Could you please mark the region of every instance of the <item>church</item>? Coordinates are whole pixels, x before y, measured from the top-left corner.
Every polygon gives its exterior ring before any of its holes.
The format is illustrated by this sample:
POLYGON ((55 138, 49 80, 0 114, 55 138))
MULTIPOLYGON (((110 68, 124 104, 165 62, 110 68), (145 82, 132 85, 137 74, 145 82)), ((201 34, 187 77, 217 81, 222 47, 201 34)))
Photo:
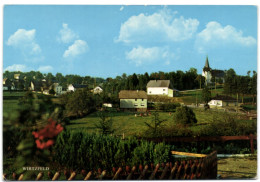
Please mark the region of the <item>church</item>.
POLYGON ((205 84, 207 85, 213 82, 220 83, 224 83, 224 81, 225 71, 221 70, 214 69, 210 68, 208 58, 208 57, 207 55, 205 65, 202 72, 202 76, 205 77, 205 84), (213 78, 214 80, 211 79, 213 78))

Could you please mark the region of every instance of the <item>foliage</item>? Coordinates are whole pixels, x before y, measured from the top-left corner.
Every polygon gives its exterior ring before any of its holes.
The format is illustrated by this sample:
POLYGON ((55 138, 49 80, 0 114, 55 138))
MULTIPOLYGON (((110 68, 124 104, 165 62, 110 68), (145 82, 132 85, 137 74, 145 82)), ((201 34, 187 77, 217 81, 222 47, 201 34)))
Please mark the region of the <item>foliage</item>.
POLYGON ((55 95, 55 93, 54 89, 50 89, 49 92, 50 95, 55 95))
POLYGON ((188 106, 182 106, 177 108, 175 113, 174 114, 173 118, 176 123, 182 124, 187 125, 185 124, 190 124, 197 123, 197 120, 195 114, 192 109, 187 107, 188 106))
POLYGON ((211 99, 211 93, 207 86, 205 86, 204 90, 203 88, 201 95, 202 93, 202 98, 205 104, 207 104, 211 99))
POLYGON ((60 166, 64 166, 68 169, 75 169, 96 170, 99 168, 106 169, 111 172, 113 166, 114 167, 129 165, 135 165, 152 163, 163 162, 169 161, 170 157, 170 147, 165 144, 155 144, 151 142, 143 141, 139 141, 133 138, 128 138, 124 140, 117 138, 103 135, 89 134, 83 131, 63 131, 58 137, 54 148, 55 160, 60 166))
POLYGON ((256 134, 256 122, 247 123, 245 122, 238 122, 240 121, 233 119, 235 118, 229 115, 225 114, 220 117, 221 116, 216 116, 214 117, 212 122, 206 127, 201 129, 198 135, 203 136, 236 136, 243 135, 256 134))
POLYGON ((95 124, 96 128, 98 128, 102 134, 106 135, 108 134, 112 134, 114 132, 113 127, 113 122, 112 115, 108 113, 105 112, 105 111, 101 111, 96 114, 100 117, 98 118, 100 118, 98 124, 95 124))
MULTIPOLYGON (((9 120, 9 125, 4 125, 4 147, 3 145, 4 151, 12 151, 10 156, 8 152, 4 157, 12 157, 16 158, 15 160, 14 167, 17 169, 16 173, 22 173, 22 166, 40 166, 46 164, 49 160, 49 154, 50 154, 48 150, 41 150, 49 147, 53 144, 55 140, 54 136, 50 138, 53 139, 51 143, 47 141, 49 138, 46 141, 49 145, 44 145, 44 141, 45 142, 43 135, 38 135, 43 143, 36 142, 34 138, 35 136, 40 133, 41 129, 45 127, 48 122, 48 118, 50 118, 55 110, 55 105, 53 105, 49 97, 44 97, 40 99, 34 93, 28 92, 19 102, 20 106, 18 110, 18 114, 16 118, 12 119, 4 118, 4 120, 9 120), (42 148, 38 146, 43 145, 45 146, 42 148), (33 138, 33 133, 35 134, 33 138)), ((45 132, 41 133, 44 134, 45 132)), ((53 126, 56 127, 56 125, 53 126)))
POLYGON ((156 111, 152 113, 152 121, 150 123, 146 122, 145 123, 148 127, 147 133, 149 136, 149 134, 153 136, 154 137, 159 135, 160 133, 160 129, 161 129, 160 127, 162 123, 166 121, 165 119, 160 119, 159 116, 158 110, 156 110, 156 111))

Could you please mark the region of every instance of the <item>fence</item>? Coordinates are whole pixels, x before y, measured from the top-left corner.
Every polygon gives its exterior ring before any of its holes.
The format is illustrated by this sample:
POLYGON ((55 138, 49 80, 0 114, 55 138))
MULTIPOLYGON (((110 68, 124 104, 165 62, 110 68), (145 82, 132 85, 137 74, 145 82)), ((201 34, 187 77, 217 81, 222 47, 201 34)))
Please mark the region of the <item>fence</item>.
MULTIPOLYGON (((150 164, 143 167, 141 164, 139 167, 134 166, 130 169, 127 165, 126 168, 120 167, 109 172, 107 170, 89 171, 88 173, 85 171, 81 172, 81 177, 77 171, 63 173, 64 175, 60 172, 56 172, 54 175, 50 172, 48 172, 48 176, 49 180, 58 180, 61 176, 67 180, 76 180, 74 179, 83 180, 144 180, 158 180, 171 179, 169 180, 178 179, 217 179, 217 152, 215 151, 208 155, 200 154, 187 153, 172 151, 172 154, 183 155, 189 156, 196 157, 195 159, 187 160, 176 161, 174 164, 171 162, 164 164, 165 163, 154 165, 150 164)), ((28 180, 24 178, 24 174, 17 175, 13 173, 12 177, 14 181, 15 180, 28 180)), ((43 178, 44 172, 39 172, 35 180, 40 180, 43 178)), ((8 175, 4 174, 4 179, 7 180, 7 176, 8 175)))
POLYGON ((163 142, 163 141, 168 143, 175 142, 199 142, 203 141, 220 142, 230 141, 239 140, 247 140, 250 142, 251 152, 253 155, 254 151, 254 140, 257 140, 257 136, 251 134, 247 136, 205 136, 187 137, 169 137, 151 138, 141 138, 149 141, 158 142, 163 142))

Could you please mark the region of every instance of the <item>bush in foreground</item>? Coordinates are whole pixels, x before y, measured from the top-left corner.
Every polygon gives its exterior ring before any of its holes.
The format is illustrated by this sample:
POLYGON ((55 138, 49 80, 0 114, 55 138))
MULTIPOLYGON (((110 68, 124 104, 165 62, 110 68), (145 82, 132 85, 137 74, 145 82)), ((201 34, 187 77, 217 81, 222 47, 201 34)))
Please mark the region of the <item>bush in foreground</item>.
POLYGON ((119 138, 115 138, 110 136, 106 136, 86 133, 83 131, 63 131, 58 137, 55 146, 54 145, 55 160, 60 166, 64 166, 68 169, 74 169, 72 170, 80 169, 91 170, 100 168, 105 169, 111 171, 113 167, 124 166, 128 165, 132 166, 135 165, 152 163, 165 162, 169 161, 170 157, 170 146, 163 143, 156 144, 152 142, 144 141, 139 141, 133 138, 130 138, 123 140, 119 138))

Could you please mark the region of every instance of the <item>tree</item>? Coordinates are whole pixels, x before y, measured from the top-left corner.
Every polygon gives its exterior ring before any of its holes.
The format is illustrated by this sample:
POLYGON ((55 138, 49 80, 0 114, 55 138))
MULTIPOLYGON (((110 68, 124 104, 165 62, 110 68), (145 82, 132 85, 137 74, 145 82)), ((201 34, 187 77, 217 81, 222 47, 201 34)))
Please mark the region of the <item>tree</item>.
POLYGON ((208 87, 206 85, 205 87, 202 91, 202 98, 205 104, 207 104, 211 99, 211 93, 208 87))
POLYGON ((93 94, 88 91, 89 90, 83 89, 78 89, 70 96, 66 105, 66 110, 77 116, 83 117, 82 116, 85 114, 90 113, 94 108, 95 110, 96 105, 92 103, 95 103, 93 98, 93 94))
POLYGON ((53 88, 49 90, 49 94, 51 95, 55 95, 55 92, 53 88))
POLYGON ((197 120, 195 114, 192 109, 186 106, 182 106, 177 108, 175 113, 174 114, 173 118, 176 123, 185 125, 195 123, 197 123, 197 120))
POLYGON ((113 127, 113 120, 111 114, 109 117, 109 115, 104 112, 106 111, 100 111, 102 112, 98 112, 98 115, 100 119, 99 120, 98 124, 95 124, 96 128, 100 130, 100 131, 103 135, 112 134, 114 132, 113 127))
POLYGON ((160 135, 159 134, 159 130, 162 123, 166 121, 165 119, 163 120, 159 118, 159 113, 157 109, 156 110, 156 111, 152 113, 153 117, 151 123, 149 123, 145 122, 145 123, 148 127, 149 128, 148 131, 150 134, 151 132, 153 137, 160 135))

